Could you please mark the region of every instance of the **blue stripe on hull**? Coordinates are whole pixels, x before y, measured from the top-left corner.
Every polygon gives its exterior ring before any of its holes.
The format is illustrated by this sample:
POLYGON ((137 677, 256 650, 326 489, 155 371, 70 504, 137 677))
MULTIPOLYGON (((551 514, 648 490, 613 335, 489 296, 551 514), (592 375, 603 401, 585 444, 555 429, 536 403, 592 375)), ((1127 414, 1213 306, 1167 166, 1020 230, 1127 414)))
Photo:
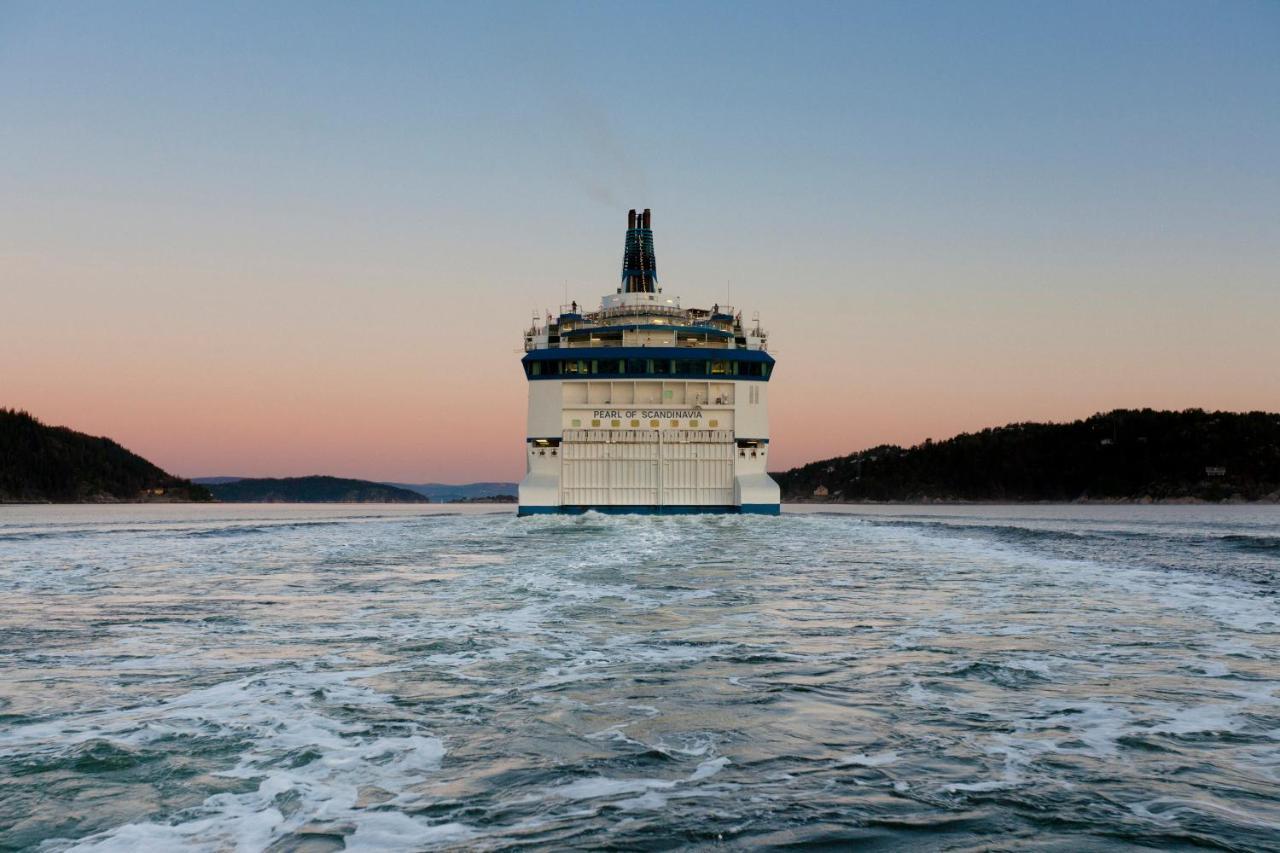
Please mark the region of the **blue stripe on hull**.
POLYGON ((517 515, 522 516, 552 514, 580 514, 590 511, 612 514, 667 515, 702 514, 751 514, 774 515, 780 514, 780 504, 745 504, 740 506, 736 505, 688 505, 654 506, 637 505, 561 506, 519 506, 517 515))

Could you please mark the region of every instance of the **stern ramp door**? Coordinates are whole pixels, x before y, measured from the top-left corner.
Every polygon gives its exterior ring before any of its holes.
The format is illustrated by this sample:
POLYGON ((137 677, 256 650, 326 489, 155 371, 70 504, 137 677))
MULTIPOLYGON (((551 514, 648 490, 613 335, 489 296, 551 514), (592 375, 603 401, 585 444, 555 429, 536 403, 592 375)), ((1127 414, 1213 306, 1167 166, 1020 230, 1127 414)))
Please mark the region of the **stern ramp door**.
POLYGON ((562 504, 570 506, 612 505, 651 506, 725 506, 734 504, 734 443, 732 430, 565 430, 562 442, 562 504))

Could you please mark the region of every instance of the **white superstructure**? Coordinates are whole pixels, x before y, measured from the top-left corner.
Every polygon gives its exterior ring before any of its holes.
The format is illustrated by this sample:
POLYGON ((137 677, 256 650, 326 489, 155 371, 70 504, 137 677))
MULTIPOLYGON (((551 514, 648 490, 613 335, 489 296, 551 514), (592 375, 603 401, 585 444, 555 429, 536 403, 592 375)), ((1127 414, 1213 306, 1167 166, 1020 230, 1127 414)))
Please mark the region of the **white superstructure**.
POLYGON ((593 312, 580 312, 576 302, 525 331, 523 365, 530 384, 526 447, 528 471, 519 488, 519 514, 570 512, 745 512, 778 514, 779 486, 766 474, 769 448, 767 390, 775 360, 767 353, 767 336, 756 321, 745 327, 740 312, 718 304, 709 309, 681 308, 678 299, 664 297, 657 283, 650 210, 629 213, 621 286, 593 312))

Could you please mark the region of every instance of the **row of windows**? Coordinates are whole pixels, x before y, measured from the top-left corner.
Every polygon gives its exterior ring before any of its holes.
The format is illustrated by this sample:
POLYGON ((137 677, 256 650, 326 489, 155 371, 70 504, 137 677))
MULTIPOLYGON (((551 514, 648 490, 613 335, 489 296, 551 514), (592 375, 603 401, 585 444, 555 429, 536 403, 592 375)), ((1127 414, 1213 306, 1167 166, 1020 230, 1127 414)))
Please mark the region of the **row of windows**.
MULTIPOLYGON (((652 419, 647 422, 651 429, 659 429, 662 422, 657 419, 652 419)), ((700 421, 696 419, 686 421, 689 429, 699 429, 700 421)), ((621 427, 622 422, 619 418, 609 421, 610 428, 616 429, 621 427)), ((603 424, 601 419, 591 419, 590 424, 591 428, 600 428, 603 424)), ((711 419, 707 423, 708 428, 715 429, 720 425, 718 419, 711 419)), ((641 420, 632 418, 629 423, 631 428, 641 428, 641 420)), ((571 422, 572 428, 582 428, 582 419, 574 418, 571 422)), ((681 421, 673 419, 669 423, 670 428, 675 429, 680 427, 681 421)))
POLYGON ((764 362, 745 362, 725 360, 663 359, 629 358, 625 359, 571 359, 531 361, 525 364, 526 374, 531 377, 542 376, 609 375, 625 376, 644 375, 656 375, 682 377, 722 376, 740 376, 765 378, 769 376, 772 365, 764 362))

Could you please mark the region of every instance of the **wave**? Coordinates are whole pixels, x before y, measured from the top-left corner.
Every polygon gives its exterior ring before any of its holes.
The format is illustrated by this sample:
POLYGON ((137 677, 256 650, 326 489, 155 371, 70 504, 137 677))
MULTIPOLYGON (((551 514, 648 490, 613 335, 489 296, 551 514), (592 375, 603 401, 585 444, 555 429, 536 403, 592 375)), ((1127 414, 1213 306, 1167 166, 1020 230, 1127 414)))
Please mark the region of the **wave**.
POLYGON ((1260 553, 1280 557, 1280 536, 1244 535, 1235 534, 1217 537, 1217 541, 1229 548, 1248 553, 1260 553))
POLYGON ((295 530, 308 530, 322 527, 341 526, 352 523, 346 520, 322 521, 288 522, 277 524, 255 525, 237 525, 195 529, 184 531, 183 535, 194 538, 208 538, 229 537, 295 530))
MULTIPOLYGON (((1155 531, 1118 530, 1110 529, 1076 531, 1011 524, 971 524, 960 522, 925 520, 864 520, 874 526, 935 531, 951 537, 984 537, 1013 545, 1023 544, 1037 546, 1070 546, 1075 554, 1080 547, 1110 548, 1127 545, 1141 548, 1144 556, 1155 549, 1174 555, 1183 554, 1190 550, 1208 549, 1253 556, 1280 557, 1280 536, 1246 533, 1236 533, 1220 535, 1159 530, 1155 531)), ((1190 564, 1196 561, 1176 560, 1162 560, 1160 567, 1181 569, 1194 568, 1215 572, 1223 567, 1217 565, 1190 564)), ((1113 554, 1115 558, 1126 554, 1113 554)))

